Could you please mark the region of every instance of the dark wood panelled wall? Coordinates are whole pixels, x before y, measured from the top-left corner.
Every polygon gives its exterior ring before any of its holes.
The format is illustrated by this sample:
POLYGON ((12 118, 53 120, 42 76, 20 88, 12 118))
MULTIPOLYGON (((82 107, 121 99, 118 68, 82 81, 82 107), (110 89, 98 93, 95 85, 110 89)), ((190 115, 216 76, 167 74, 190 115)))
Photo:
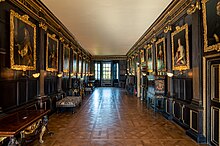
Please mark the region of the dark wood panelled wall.
MULTIPOLYGON (((151 26, 132 47, 127 54, 127 67, 129 79, 136 78, 138 73, 138 69, 140 66, 141 70, 140 76, 142 81, 146 75, 148 79, 154 76, 165 76, 166 80, 165 103, 165 111, 162 112, 165 117, 174 121, 184 128, 187 134, 200 143, 207 143, 213 145, 219 145, 219 124, 219 110, 220 106, 219 93, 219 33, 220 31, 219 26, 220 2, 217 0, 179 0, 173 0, 170 4, 151 26), (162 45, 163 51, 160 52, 160 44, 161 40, 165 40, 162 45), (180 63, 178 58, 184 55, 184 59, 180 63), (162 59, 161 54, 163 54, 162 59)), ((147 86, 151 84, 152 81, 147 81, 145 90, 149 92, 147 86)), ((138 86, 136 82, 133 82, 134 86, 138 86)), ((143 81, 140 85, 144 85, 143 81)))
MULTIPOLYGON (((72 88, 71 79, 74 78, 84 78, 85 83, 88 79, 88 76, 90 72, 90 65, 91 55, 81 47, 74 37, 52 13, 39 1, 7 0, 9 1, 1 1, 0 4, 0 54, 0 94, 1 92, 0 101, 0 112, 10 111, 12 109, 16 109, 32 102, 36 102, 36 97, 40 97, 47 96, 59 93, 61 90, 65 92, 72 88), (17 56, 15 54, 13 59, 11 57, 12 52, 11 35, 12 32, 16 36, 16 29, 24 27, 28 28, 29 21, 36 26, 36 36, 34 36, 36 43, 36 68, 32 69, 28 69, 21 65, 16 68, 12 67, 12 61, 17 56), (47 47, 49 46, 48 35, 52 36, 52 40, 57 40, 57 45, 56 60, 55 66, 50 66, 46 63, 50 59, 47 54, 47 47), (68 47, 70 52, 68 58, 67 70, 64 70, 64 46, 68 47), (14 22, 11 20, 13 16, 17 18, 18 23, 14 22), (33 74, 41 73, 39 77, 34 78, 33 74), (79 70, 79 58, 81 62, 81 70, 79 70), (73 60, 77 62, 75 67, 73 67, 73 60), (11 15, 11 11, 14 11, 15 15, 11 15), (12 27, 12 23, 15 23, 14 28, 12 27), (72 54, 76 54, 74 59, 72 54), (29 17, 26 20, 25 16, 29 17)), ((30 37, 33 37, 29 28, 30 37)), ((22 33, 20 29, 17 33, 22 33)), ((14 43, 14 48, 16 47, 15 41, 14 43)), ((14 50, 14 54, 18 53, 14 50)))

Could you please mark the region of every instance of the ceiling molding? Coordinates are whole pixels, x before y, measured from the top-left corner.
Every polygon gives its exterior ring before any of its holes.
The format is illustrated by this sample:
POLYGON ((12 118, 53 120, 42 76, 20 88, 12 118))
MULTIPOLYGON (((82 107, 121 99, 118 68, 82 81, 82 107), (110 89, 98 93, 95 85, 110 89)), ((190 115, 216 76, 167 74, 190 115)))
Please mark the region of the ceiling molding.
POLYGON ((173 0, 169 5, 154 22, 144 33, 131 48, 127 53, 126 55, 129 56, 133 55, 136 49, 137 50, 140 44, 149 43, 152 39, 152 38, 157 36, 158 34, 158 32, 163 32, 163 31, 166 27, 171 25, 171 24, 177 20, 177 18, 181 17, 180 14, 187 10, 187 8, 191 5, 191 1, 189 0, 173 0), (155 31, 156 30, 158 31, 155 31))
POLYGON ((42 22, 42 18, 43 19, 45 24, 57 35, 64 38, 73 44, 79 48, 84 52, 90 57, 91 57, 91 55, 88 51, 84 49, 76 39, 75 37, 62 23, 44 4, 40 1, 26 0, 10 0, 10 2, 11 2, 20 8, 26 13, 36 20, 40 22, 38 23, 42 22))

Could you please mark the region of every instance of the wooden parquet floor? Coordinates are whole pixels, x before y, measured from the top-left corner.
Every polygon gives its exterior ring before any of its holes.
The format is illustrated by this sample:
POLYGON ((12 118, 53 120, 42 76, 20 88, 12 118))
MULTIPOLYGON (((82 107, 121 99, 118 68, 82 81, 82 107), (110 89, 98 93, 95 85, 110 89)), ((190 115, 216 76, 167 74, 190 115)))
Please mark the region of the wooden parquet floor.
POLYGON ((55 133, 53 135, 45 134, 44 138, 45 142, 41 144, 36 140, 30 145, 43 146, 199 146, 192 139, 185 134, 184 130, 171 121, 166 120, 163 116, 158 113, 155 114, 152 109, 147 109, 143 102, 136 97, 127 94, 126 91, 118 88, 106 88, 96 88, 92 95, 86 99, 84 99, 82 106, 73 114, 69 111, 54 114, 50 116, 48 128, 55 133))

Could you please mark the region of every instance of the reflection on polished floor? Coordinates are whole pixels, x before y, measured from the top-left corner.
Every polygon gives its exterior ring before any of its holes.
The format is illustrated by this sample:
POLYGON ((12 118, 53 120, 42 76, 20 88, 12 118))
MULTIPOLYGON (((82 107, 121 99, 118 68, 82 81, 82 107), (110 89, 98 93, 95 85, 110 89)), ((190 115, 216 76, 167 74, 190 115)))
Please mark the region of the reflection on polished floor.
POLYGON ((155 114, 152 109, 147 109, 145 105, 136 97, 127 94, 126 91, 119 88, 96 88, 92 95, 83 101, 83 103, 79 110, 74 114, 68 111, 57 114, 56 113, 51 116, 49 122, 49 129, 54 132, 54 136, 44 135, 45 144, 39 144, 37 140, 31 145, 52 146, 194 146, 198 145, 186 135, 184 131, 178 126, 170 121, 166 120, 164 117, 157 113, 155 114))

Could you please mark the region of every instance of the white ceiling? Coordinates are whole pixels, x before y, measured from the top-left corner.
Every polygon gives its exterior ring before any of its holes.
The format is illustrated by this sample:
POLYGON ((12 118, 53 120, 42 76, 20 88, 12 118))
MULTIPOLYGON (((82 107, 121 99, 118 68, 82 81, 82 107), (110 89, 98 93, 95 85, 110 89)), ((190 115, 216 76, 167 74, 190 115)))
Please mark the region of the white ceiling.
POLYGON ((41 0, 54 14, 74 35, 83 48, 90 52, 93 55, 125 55, 128 51, 148 28, 156 19, 168 5, 172 0, 55 0, 41 0))

